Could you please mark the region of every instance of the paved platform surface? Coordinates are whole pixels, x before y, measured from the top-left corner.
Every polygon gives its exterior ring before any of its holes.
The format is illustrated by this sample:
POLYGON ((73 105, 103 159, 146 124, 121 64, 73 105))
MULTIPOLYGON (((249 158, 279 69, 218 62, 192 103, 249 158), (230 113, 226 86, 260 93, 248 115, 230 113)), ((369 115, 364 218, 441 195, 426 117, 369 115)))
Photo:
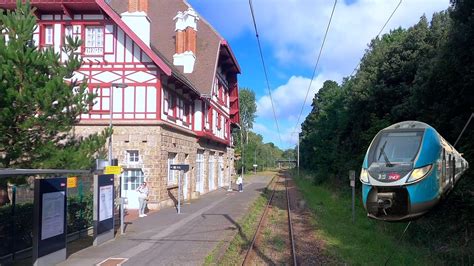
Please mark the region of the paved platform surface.
POLYGON ((137 219, 127 226, 126 234, 97 247, 90 247, 73 254, 64 262, 58 265, 95 265, 102 262, 106 265, 117 265, 118 260, 108 264, 105 260, 113 258, 123 258, 123 265, 202 265, 204 259, 217 245, 221 241, 230 241, 240 228, 238 221, 247 211, 249 206, 267 185, 272 177, 256 176, 244 181, 244 193, 237 192, 235 185, 233 191, 229 192, 224 188, 204 195, 199 199, 184 204, 181 209, 181 214, 178 215, 175 208, 167 208, 150 214, 146 217, 137 219))

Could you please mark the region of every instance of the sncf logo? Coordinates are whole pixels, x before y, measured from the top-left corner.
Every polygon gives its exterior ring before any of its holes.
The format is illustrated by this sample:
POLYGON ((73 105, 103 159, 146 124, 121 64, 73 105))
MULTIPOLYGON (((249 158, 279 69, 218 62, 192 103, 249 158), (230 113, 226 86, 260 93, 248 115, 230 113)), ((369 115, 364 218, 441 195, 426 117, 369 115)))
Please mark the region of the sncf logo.
POLYGON ((396 173, 390 173, 386 176, 388 176, 388 180, 393 181, 399 180, 401 178, 400 174, 396 173))

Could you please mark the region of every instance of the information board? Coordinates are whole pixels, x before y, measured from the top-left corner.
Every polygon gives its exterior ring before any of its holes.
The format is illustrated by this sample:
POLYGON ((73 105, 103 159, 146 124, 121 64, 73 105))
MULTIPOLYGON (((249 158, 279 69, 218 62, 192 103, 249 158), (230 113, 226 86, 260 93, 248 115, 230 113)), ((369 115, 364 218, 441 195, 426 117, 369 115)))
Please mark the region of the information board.
POLYGON ((33 227, 33 261, 35 262, 42 257, 60 250, 64 250, 64 255, 65 257, 66 239, 66 216, 67 192, 66 188, 67 178, 52 178, 48 179, 35 179, 34 204, 33 227))
POLYGON ((96 200, 97 198, 95 213, 95 217, 97 225, 97 234, 101 234, 108 231, 113 230, 114 223, 113 219, 114 203, 114 174, 106 174, 104 175, 99 175, 98 177, 96 189, 96 200))

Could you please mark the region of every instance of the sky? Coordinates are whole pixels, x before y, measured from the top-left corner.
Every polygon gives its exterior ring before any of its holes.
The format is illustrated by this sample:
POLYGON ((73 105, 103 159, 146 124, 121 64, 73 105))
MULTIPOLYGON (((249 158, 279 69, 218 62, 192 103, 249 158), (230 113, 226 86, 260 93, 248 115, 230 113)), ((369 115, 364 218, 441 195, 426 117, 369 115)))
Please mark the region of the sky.
MULTIPOLYGON (((401 0, 338 0, 319 63, 312 82, 312 75, 334 3, 332 0, 252 0, 257 27, 268 77, 268 87, 266 81, 248 0, 187 0, 190 5, 228 41, 239 63, 242 73, 238 76, 239 88, 251 88, 256 93, 257 109, 257 117, 252 130, 263 136, 265 142, 271 142, 283 149, 295 147, 301 124, 311 110, 311 102, 315 94, 326 80, 334 80, 340 84, 343 78, 349 76, 360 61, 371 39, 375 38, 395 8, 401 0), (271 92, 280 134, 278 132, 273 113, 268 88, 271 92), (305 106, 303 102, 311 82, 311 87, 305 106), (301 119, 297 120, 303 105, 301 119)), ((449 8, 449 0, 403 0, 392 18, 385 28, 382 34, 399 27, 407 28, 417 23, 423 14, 431 21, 432 14, 449 8)))

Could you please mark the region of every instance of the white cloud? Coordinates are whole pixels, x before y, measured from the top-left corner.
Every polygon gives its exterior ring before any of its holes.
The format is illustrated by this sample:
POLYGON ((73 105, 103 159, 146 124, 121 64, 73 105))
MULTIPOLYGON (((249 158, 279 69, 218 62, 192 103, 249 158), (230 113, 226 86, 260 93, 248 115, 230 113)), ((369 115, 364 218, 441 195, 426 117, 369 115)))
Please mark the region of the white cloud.
MULTIPOLYGON (((308 66, 314 66, 325 31, 333 6, 333 1, 321 0, 298 0, 282 1, 263 0, 254 2, 255 10, 260 36, 266 43, 272 43, 275 50, 274 55, 281 64, 304 64, 308 66)), ((346 75, 357 63, 371 39, 375 37, 399 2, 395 0, 361 0, 349 5, 342 1, 338 1, 321 59, 320 65, 329 71, 337 71, 346 75)), ((385 29, 384 33, 399 26, 408 27, 416 23, 424 13, 430 18, 433 12, 446 9, 449 5, 449 0, 438 1, 434 0, 404 0, 385 29)))
POLYGON ((294 132, 294 124, 287 121, 283 121, 280 125, 281 135, 281 139, 282 143, 280 143, 280 138, 277 130, 273 130, 275 127, 273 120, 268 121, 268 120, 262 123, 254 123, 252 130, 256 133, 261 135, 265 137, 264 142, 272 142, 278 146, 282 148, 287 148, 291 147, 291 148, 295 146, 297 142, 298 133, 297 132, 301 129, 298 127, 296 132, 294 132), (263 123, 269 123, 268 126, 263 123))
MULTIPOLYGON (((340 76, 334 74, 322 74, 317 76, 312 83, 310 79, 302 76, 294 76, 290 77, 286 84, 280 86, 272 91, 272 96, 276 115, 278 119, 284 119, 296 122, 309 87, 311 83, 311 87, 306 102, 306 106, 309 106, 315 94, 322 86, 324 82, 329 79, 335 80, 339 80, 340 76)), ((270 97, 268 94, 257 99, 257 117, 265 119, 274 119, 273 114, 270 97)), ((304 112, 302 118, 304 118, 306 114, 304 112)))
MULTIPOLYGON (((254 0, 253 5, 260 38, 263 44, 270 45, 274 56, 282 66, 302 64, 309 67, 314 66, 332 9, 334 2, 327 0, 254 0)), ((328 71, 343 73, 345 77, 350 73, 362 56, 370 40, 375 37, 399 2, 398 0, 359 0, 349 5, 343 1, 338 1, 328 35, 321 59, 320 65, 328 71)), ((240 36, 245 32, 254 34, 253 24, 250 14, 248 1, 232 0, 208 0, 204 2, 197 0, 190 0, 191 4, 204 5, 206 16, 223 36, 231 40, 240 36)), ((449 0, 404 0, 386 27, 383 33, 400 26, 405 28, 414 25, 424 13, 429 19, 434 12, 445 10, 449 5, 449 0)))

